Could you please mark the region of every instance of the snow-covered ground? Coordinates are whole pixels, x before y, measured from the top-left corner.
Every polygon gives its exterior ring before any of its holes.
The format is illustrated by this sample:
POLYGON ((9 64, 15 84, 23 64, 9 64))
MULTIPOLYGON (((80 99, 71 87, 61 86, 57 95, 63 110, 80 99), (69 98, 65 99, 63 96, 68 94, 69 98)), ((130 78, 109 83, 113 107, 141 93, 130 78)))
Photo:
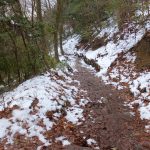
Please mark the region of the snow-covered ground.
MULTIPOLYGON (((27 138, 32 138, 37 137, 39 141, 43 143, 46 146, 52 143, 51 139, 47 137, 47 132, 53 130, 53 127, 57 126, 58 123, 62 118, 66 125, 67 123, 75 125, 79 125, 84 119, 83 113, 85 105, 89 102, 88 98, 84 98, 84 94, 82 94, 87 92, 78 89, 80 83, 72 79, 72 74, 66 71, 66 68, 61 69, 57 68, 56 70, 52 70, 49 72, 47 72, 26 81, 21 84, 15 89, 0 96, 0 138, 1 142, 5 141, 9 145, 14 144, 16 135, 21 135, 27 138), (83 95, 80 99, 79 95, 83 95)), ((64 47, 66 53, 73 50, 76 44, 75 41, 70 40, 65 42, 64 47)), ((68 145, 72 143, 63 135, 60 136, 55 138, 55 142, 62 142, 62 145, 68 145)), ((75 58, 70 56, 68 60, 64 60, 66 59, 62 57, 60 58, 67 62, 73 68, 75 64, 75 58)))
MULTIPOLYGON (((132 109, 132 107, 135 103, 139 105, 139 109, 138 107, 140 113, 141 119, 145 119, 150 120, 150 73, 147 69, 147 71, 139 72, 136 71, 135 63, 136 56, 134 53, 128 52, 123 57, 124 60, 123 61, 117 60, 116 65, 113 67, 112 67, 110 71, 109 70, 106 77, 102 77, 105 82, 114 86, 119 90, 124 89, 129 89, 132 94, 133 94, 134 98, 133 100, 129 102, 129 105, 132 109)), ((147 128, 148 130, 148 127, 147 128)))
MULTIPOLYGON (((78 43, 79 39, 79 36, 75 35, 73 35, 70 39, 70 37, 63 42, 63 48, 65 52, 66 57, 62 56, 60 56, 60 60, 63 62, 66 62, 70 67, 74 69, 75 72, 76 70, 75 66, 76 62, 76 55, 75 57, 76 48, 75 48, 78 43)), ((59 48, 59 52, 60 54, 60 50, 59 48)))
POLYGON ((6 110, 11 110, 10 115, 6 114, 6 116, 0 119, 0 139, 3 140, 4 138, 7 139, 7 143, 13 144, 15 134, 19 134, 18 133, 27 137, 32 137, 37 136, 41 142, 45 145, 50 145, 51 141, 46 139, 45 132, 51 130, 56 123, 57 125, 57 121, 62 116, 62 112, 65 111, 66 115, 65 117, 66 121, 70 122, 74 124, 79 124, 83 117, 83 106, 89 101, 82 99, 80 100, 83 103, 77 102, 76 98, 78 91, 76 87, 71 85, 72 82, 79 84, 77 81, 72 81, 71 78, 61 71, 57 71, 58 76, 49 74, 51 73, 46 73, 29 80, 28 80, 17 87, 17 88, 10 92, 4 93, 1 97, 0 112, 4 114, 6 110), (52 119, 49 118, 47 114, 48 112, 52 112, 52 119), (39 123, 42 121, 42 124, 39 123))
MULTIPOLYGON (((124 34, 124 38, 120 40, 120 36, 118 33, 117 38, 117 42, 112 39, 113 35, 117 33, 118 29, 117 25, 112 22, 113 24, 102 30, 100 34, 96 37, 100 38, 106 35, 108 40, 107 44, 95 50, 89 49, 88 51, 83 49, 81 49, 77 50, 77 54, 83 56, 89 60, 94 60, 96 64, 100 65, 100 71, 96 73, 97 76, 102 78, 105 82, 107 84, 111 84, 120 90, 125 88, 129 89, 132 94, 133 92, 134 97, 133 101, 139 102, 139 110, 141 117, 141 119, 146 119, 150 120, 150 71, 144 71, 140 73, 136 72, 135 69, 135 65, 134 63, 136 59, 136 55, 135 53, 131 53, 129 50, 134 46, 142 39, 145 34, 147 30, 150 30, 150 23, 149 21, 145 24, 145 28, 141 28, 140 26, 136 26, 137 30, 136 34, 134 33, 125 32, 124 34), (122 59, 125 61, 120 64, 120 60, 116 60, 121 56, 119 55, 123 55, 122 59), (144 104, 144 100, 145 100, 149 101, 149 103, 144 104), (113 63, 116 62, 115 66, 113 63)), ((134 104, 132 102, 130 105, 134 104)))
MULTIPOLYGON (((16 134, 22 135, 27 138, 31 138, 36 137, 45 145, 51 145, 52 142, 51 139, 47 138, 47 132, 52 130, 62 118, 65 123, 69 123, 79 125, 84 118, 83 114, 84 110, 84 106, 89 102, 88 98, 79 98, 78 95, 81 92, 85 93, 87 92, 78 89, 80 83, 72 79, 70 73, 66 71, 66 68, 61 66, 59 70, 59 68, 54 71, 48 72, 28 80, 20 85, 15 89, 0 96, 0 112, 1 116, 0 121, 0 141, 6 141, 7 144, 13 144, 16 136, 16 134), (75 83, 78 86, 74 86, 75 83)), ((138 43, 142 38, 145 33, 145 29, 141 28, 136 34, 132 33, 125 34, 124 39, 119 40, 119 35, 116 43, 111 39, 114 33, 117 33, 118 27, 115 25, 104 29, 98 36, 101 37, 107 35, 109 41, 106 45, 101 47, 94 51, 93 50, 85 51, 84 49, 76 50, 75 45, 77 45, 80 37, 76 35, 64 41, 64 49, 67 57, 60 56, 61 61, 68 63, 71 67, 75 68, 75 62, 76 60, 74 54, 77 51, 78 54, 83 54, 86 58, 95 60, 95 62, 99 65, 101 69, 96 75, 102 78, 107 84, 111 84, 120 90, 128 87, 135 97, 133 101, 128 105, 132 106, 135 102, 139 104, 139 111, 141 115, 141 119, 145 119, 150 120, 150 103, 144 103, 144 99, 150 101, 150 72, 147 71, 140 73, 135 72, 135 68, 134 63, 136 59, 136 55, 128 50, 138 43), (124 60, 120 66, 119 61, 117 59, 122 52, 124 60), (110 71, 110 67, 115 61, 117 62, 115 66, 110 71)), ((71 141, 68 140, 66 136, 62 134, 61 136, 55 137, 55 142, 61 142, 63 146, 71 144, 71 141)), ((95 142, 94 139, 88 139, 87 142, 89 145, 96 144, 96 140, 95 142)), ((150 23, 147 23, 146 28, 150 30, 150 23)), ((146 126, 147 131, 150 127, 150 124, 146 126)), ((82 60, 82 65, 86 66, 82 60)))

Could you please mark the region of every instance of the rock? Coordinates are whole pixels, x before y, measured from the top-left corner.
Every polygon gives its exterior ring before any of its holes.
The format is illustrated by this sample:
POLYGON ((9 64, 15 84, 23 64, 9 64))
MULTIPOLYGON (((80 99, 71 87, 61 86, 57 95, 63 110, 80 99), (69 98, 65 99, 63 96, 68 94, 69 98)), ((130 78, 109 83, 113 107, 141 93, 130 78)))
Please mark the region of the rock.
POLYGON ((95 68, 97 72, 99 72, 101 68, 100 67, 98 64, 95 64, 95 68))
POLYGON ((142 89, 141 88, 141 93, 146 93, 147 92, 146 87, 142 89))
POLYGON ((135 103, 132 105, 134 108, 138 108, 139 107, 139 103, 135 103))
POLYGON ((68 71, 72 73, 73 71, 73 70, 68 64, 67 67, 68 71))
POLYGON ((150 141, 144 141, 141 143, 143 147, 150 149, 150 141))

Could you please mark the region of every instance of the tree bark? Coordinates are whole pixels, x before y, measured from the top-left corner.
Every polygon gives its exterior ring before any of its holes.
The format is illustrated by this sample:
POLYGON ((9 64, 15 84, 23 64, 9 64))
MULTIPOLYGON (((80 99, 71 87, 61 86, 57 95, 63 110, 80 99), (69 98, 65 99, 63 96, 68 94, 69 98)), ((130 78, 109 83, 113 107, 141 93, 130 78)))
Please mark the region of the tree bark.
POLYGON ((55 24, 54 39, 54 47, 55 57, 57 61, 59 61, 59 57, 58 46, 58 40, 59 32, 60 20, 61 6, 61 0, 57 0, 56 13, 55 20, 55 24))
POLYGON ((56 30, 54 33, 54 47, 55 57, 56 61, 59 61, 57 62, 61 61, 59 59, 58 46, 58 32, 56 30))
POLYGON ((60 25, 59 36, 60 50, 62 55, 64 55, 63 44, 63 36, 62 38, 63 32, 63 23, 61 21, 60 25))
POLYGON ((41 0, 36 0, 37 18, 38 21, 41 25, 41 38, 40 43, 42 51, 44 55, 46 54, 47 56, 48 52, 46 41, 44 28, 42 15, 41 0))

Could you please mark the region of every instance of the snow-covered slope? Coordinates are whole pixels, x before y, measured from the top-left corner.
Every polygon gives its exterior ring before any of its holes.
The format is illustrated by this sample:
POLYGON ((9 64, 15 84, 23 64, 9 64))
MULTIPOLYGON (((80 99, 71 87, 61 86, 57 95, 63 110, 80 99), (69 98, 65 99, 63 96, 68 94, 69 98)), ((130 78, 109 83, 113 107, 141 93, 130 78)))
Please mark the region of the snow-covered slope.
POLYGON ((66 112, 65 120, 74 124, 79 124, 79 120, 83 118, 83 109, 80 107, 87 103, 87 100, 81 99, 82 103, 77 102, 78 89, 74 86, 70 84, 74 82, 80 84, 76 81, 72 81, 72 79, 61 71, 56 72, 59 75, 51 75, 50 73, 46 73, 29 80, 28 80, 20 85, 12 91, 1 95, 0 113, 5 116, 0 119, 0 139, 3 140, 4 138, 7 139, 7 142, 13 144, 15 135, 18 134, 24 135, 26 137, 32 137, 37 136, 41 142, 45 145, 50 145, 51 141, 46 139, 45 133, 53 128, 54 125, 56 125, 58 120, 63 116, 63 112, 66 112), (49 118, 48 113, 51 113, 51 118, 49 118), (6 111, 10 110, 9 116, 6 111))
MULTIPOLYGON (((55 128, 63 128, 65 131, 63 124, 66 126, 70 124, 75 125, 79 125, 84 118, 83 113, 84 107, 88 102, 88 98, 84 98, 86 92, 78 88, 80 84, 79 82, 72 79, 72 73, 65 71, 68 70, 64 68, 65 72, 61 69, 52 70, 41 75, 35 77, 26 81, 21 84, 15 89, 0 96, 0 141, 6 147, 12 144, 16 145, 16 139, 19 135, 25 139, 23 140, 32 139, 32 143, 36 142, 38 146, 46 145, 51 145, 52 141, 51 135, 47 134, 50 132, 55 132, 52 137, 56 140, 52 142, 61 142, 65 146, 71 143, 66 139, 65 135, 58 133, 59 136, 54 137, 54 134, 58 135, 55 128), (62 122, 60 126, 60 122, 62 122)), ((65 51, 68 52, 67 48, 72 50, 75 46, 75 43, 70 41, 66 41, 64 45, 65 51)), ((72 60, 67 60, 70 66, 73 67, 75 64, 75 59, 72 57, 69 58, 72 60)))
POLYGON ((109 26, 101 31, 97 38, 100 38, 104 36, 104 35, 107 36, 108 42, 103 46, 95 50, 91 49, 88 50, 82 49, 77 50, 77 54, 81 56, 82 55, 85 59, 90 61, 91 59, 93 63, 93 61, 100 66, 100 71, 99 71, 95 74, 100 77, 104 80, 106 84, 111 84, 120 90, 127 88, 129 89, 132 94, 133 92, 134 98, 133 100, 140 102, 139 109, 141 115, 141 119, 150 119, 150 72, 146 70, 140 73, 141 72, 136 72, 135 66, 136 54, 129 51, 132 47, 136 45, 142 39, 145 34, 147 30, 150 30, 150 23, 148 20, 144 28, 140 27, 141 26, 135 26, 134 28, 136 27, 136 33, 132 32, 132 33, 124 31, 123 36, 124 34, 124 38, 120 38, 122 34, 117 34, 117 40, 113 40, 113 36, 118 32, 118 28, 116 24, 113 23, 111 26, 109 26), (144 99, 145 100, 149 101, 148 105, 144 103, 144 99), (124 59, 121 63, 119 59, 124 59))

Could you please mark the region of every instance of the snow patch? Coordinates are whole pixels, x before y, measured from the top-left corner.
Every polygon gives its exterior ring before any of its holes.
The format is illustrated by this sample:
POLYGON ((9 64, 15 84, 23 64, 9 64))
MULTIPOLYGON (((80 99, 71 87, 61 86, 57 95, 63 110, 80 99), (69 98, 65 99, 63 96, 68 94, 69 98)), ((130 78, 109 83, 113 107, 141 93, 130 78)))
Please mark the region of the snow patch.
MULTIPOLYGON (((36 137, 46 146, 51 145, 51 140, 45 137, 45 133, 50 130, 52 130, 53 126, 62 115, 65 115, 61 112, 65 111, 67 115, 65 116, 66 122, 70 122, 76 125, 78 125, 83 118, 83 110, 82 106, 87 103, 87 100, 82 100, 78 102, 76 100, 77 93, 79 92, 77 88, 70 83, 75 83, 79 85, 79 81, 73 81, 70 75, 65 73, 60 70, 56 71, 58 72, 53 71, 50 73, 46 73, 42 75, 38 76, 26 81, 18 86, 17 88, 10 92, 5 93, 0 96, 1 103, 0 104, 0 112, 4 111, 8 109, 12 110, 9 116, 6 113, 6 118, 0 119, 0 140, 3 140, 3 138, 6 138, 8 144, 14 144, 14 138, 15 134, 19 134, 29 138, 36 137), (49 118, 47 114, 50 111, 53 119, 49 118)), ((68 140, 64 140, 62 145, 66 145, 70 144, 68 140)))
POLYGON ((56 137, 56 141, 61 141, 63 146, 66 146, 72 144, 65 138, 67 137, 61 136, 57 138, 56 137))
POLYGON ((93 139, 88 139, 87 142, 88 145, 96 144, 97 142, 93 139))
POLYGON ((83 120, 83 109, 79 108, 78 106, 74 106, 74 107, 69 108, 67 111, 66 119, 72 123, 74 124, 78 123, 79 125, 82 118, 83 120))

